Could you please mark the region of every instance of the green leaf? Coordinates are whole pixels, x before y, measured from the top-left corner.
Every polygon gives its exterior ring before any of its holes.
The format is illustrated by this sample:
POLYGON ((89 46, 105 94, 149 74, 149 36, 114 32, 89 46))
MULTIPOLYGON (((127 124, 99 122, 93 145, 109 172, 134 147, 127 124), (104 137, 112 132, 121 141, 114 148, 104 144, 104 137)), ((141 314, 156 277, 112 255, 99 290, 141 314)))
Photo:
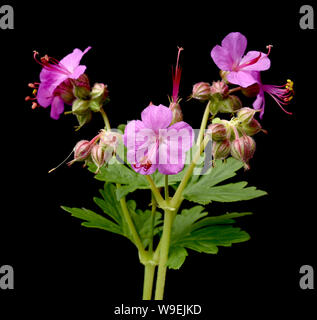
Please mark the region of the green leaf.
MULTIPOLYGON (((133 238, 125 219, 120 203, 115 196, 116 188, 113 184, 105 183, 104 190, 100 190, 101 198, 95 196, 94 201, 108 218, 94 212, 94 211, 83 208, 73 208, 62 206, 64 210, 72 214, 73 216, 85 221, 81 224, 86 227, 103 229, 126 237, 134 242, 133 238)), ((152 214, 150 210, 143 211, 136 208, 136 202, 132 200, 128 200, 127 206, 137 232, 144 246, 147 246, 152 235, 152 214)), ((159 232, 162 221, 160 212, 155 212, 154 227, 153 236, 159 232)))
MULTIPOLYGON (((100 168, 99 173, 95 175, 95 179, 102 181, 121 184, 121 188, 117 188, 116 195, 117 200, 138 189, 150 189, 150 186, 145 176, 136 172, 132 169, 123 164, 117 162, 100 168)), ((152 176, 152 178, 157 187, 163 187, 165 184, 164 175, 156 171, 152 176)), ((169 175, 169 185, 172 185, 180 181, 181 181, 183 174, 182 172, 176 175, 169 175)), ((88 166, 90 171, 94 173, 96 171, 96 167, 94 163, 89 163, 88 166)))
POLYGON ((248 200, 268 194, 264 191, 258 190, 254 187, 246 187, 247 183, 245 181, 216 186, 214 186, 236 175, 236 171, 243 167, 243 163, 233 158, 228 158, 228 160, 224 162, 217 160, 214 167, 211 170, 209 174, 204 175, 197 181, 188 185, 185 189, 183 195, 185 199, 202 204, 207 204, 212 201, 225 202, 229 202, 245 200, 248 200))
POLYGON ((183 247, 172 247, 170 250, 169 258, 168 259, 167 266, 171 269, 179 269, 185 261, 186 257, 188 254, 187 250, 183 247))
POLYGON ((251 237, 247 233, 239 228, 231 226, 235 223, 234 219, 240 217, 251 214, 250 212, 236 213, 230 213, 220 216, 206 217, 207 212, 203 212, 204 208, 201 206, 196 206, 190 209, 184 209, 180 214, 176 216, 173 224, 171 236, 171 243, 169 257, 167 264, 169 268, 179 269, 184 262, 187 255, 187 249, 189 249, 210 254, 216 254, 218 251, 218 246, 230 246, 234 243, 246 241, 251 237))
POLYGON ((87 221, 82 223, 83 226, 93 228, 97 228, 109 231, 117 234, 124 235, 120 227, 120 226, 98 214, 90 210, 83 208, 72 208, 64 206, 61 206, 61 208, 68 212, 73 216, 85 221, 87 221))

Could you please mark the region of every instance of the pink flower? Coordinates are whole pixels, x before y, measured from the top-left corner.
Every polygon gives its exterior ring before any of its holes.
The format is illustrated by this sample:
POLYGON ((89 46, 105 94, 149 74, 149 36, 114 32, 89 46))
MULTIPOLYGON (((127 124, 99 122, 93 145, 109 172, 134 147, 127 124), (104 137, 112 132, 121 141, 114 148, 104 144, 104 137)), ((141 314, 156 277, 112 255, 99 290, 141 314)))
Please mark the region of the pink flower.
POLYGON ((250 71, 260 71, 270 69, 270 61, 267 54, 257 51, 249 51, 245 56, 244 54, 247 44, 247 40, 245 36, 238 32, 231 32, 222 41, 221 46, 217 45, 211 50, 211 56, 218 68, 224 71, 228 71, 227 79, 230 83, 245 87, 249 86, 256 82, 250 71))
POLYGON ((185 152, 191 148, 194 137, 193 129, 186 123, 182 121, 176 123, 170 126, 173 116, 172 112, 169 108, 162 105, 157 106, 153 105, 149 105, 141 114, 142 121, 138 120, 134 120, 128 123, 125 129, 124 138, 124 143, 127 147, 128 151, 128 161, 132 166, 135 171, 144 175, 153 174, 157 168, 161 174, 176 174, 183 169, 185 161, 185 152))
MULTIPOLYGON (((30 84, 32 88, 39 88, 34 90, 36 94, 36 98, 27 97, 27 100, 36 99, 39 105, 45 108, 51 105, 51 111, 50 116, 54 119, 58 119, 60 115, 64 110, 64 102, 66 102, 61 95, 61 91, 70 85, 65 86, 64 83, 71 79, 77 80, 85 71, 87 66, 80 65, 80 61, 84 54, 89 51, 91 47, 88 47, 83 51, 76 48, 69 54, 60 61, 57 60, 46 55, 39 60, 37 58, 38 53, 34 51, 34 58, 43 68, 40 74, 40 83, 30 84)), ((36 107, 38 104, 34 102, 32 108, 36 107)))
POLYGON ((288 114, 292 114, 284 109, 281 105, 287 105, 293 97, 294 93, 293 87, 293 83, 291 80, 287 80, 286 84, 281 86, 264 84, 261 81, 260 72, 254 72, 253 75, 256 80, 259 87, 259 92, 256 99, 253 104, 254 109, 261 110, 260 114, 260 118, 262 118, 264 113, 265 104, 265 100, 264 93, 268 93, 276 102, 283 111, 288 114))

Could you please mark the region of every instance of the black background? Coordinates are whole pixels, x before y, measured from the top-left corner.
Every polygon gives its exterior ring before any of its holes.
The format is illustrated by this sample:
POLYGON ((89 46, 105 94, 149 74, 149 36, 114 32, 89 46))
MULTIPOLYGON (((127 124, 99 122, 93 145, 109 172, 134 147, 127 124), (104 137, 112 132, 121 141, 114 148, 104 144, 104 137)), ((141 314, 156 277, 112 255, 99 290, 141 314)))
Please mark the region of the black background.
MULTIPOLYGON (((315 159, 313 152, 315 148, 316 68, 315 30, 300 30, 299 23, 301 2, 279 7, 268 2, 235 3, 198 1, 186 5, 180 2, 138 4, 86 2, 82 4, 74 1, 48 3, 38 2, 25 6, 14 1, 15 30, 0 30, 1 42, 1 100, 2 180, 0 234, 0 265, 8 264, 13 266, 15 273, 15 290, 0 291, 0 301, 6 297, 17 306, 24 302, 30 314, 43 305, 53 310, 64 304, 68 306, 67 310, 86 309, 110 315, 115 304, 139 302, 141 296, 143 272, 134 247, 124 238, 102 231, 81 227, 79 221, 60 209, 60 205, 95 208, 92 199, 103 185, 77 164, 70 168, 64 166, 50 174, 46 172, 65 158, 79 139, 91 139, 102 126, 102 119, 96 114, 91 123, 78 132, 74 132, 75 118, 69 115, 57 121, 50 119, 48 110, 41 108, 33 111, 23 98, 31 93, 27 84, 38 80, 40 68, 32 58, 32 50, 60 59, 77 47, 83 50, 89 45, 93 47, 82 59, 92 83, 103 82, 109 85, 111 102, 106 108, 112 127, 140 117, 140 113, 151 101, 155 104, 168 104, 167 95, 172 93, 171 66, 175 64, 178 46, 185 48, 180 59, 183 70, 180 95, 185 98, 191 93, 192 85, 197 82, 219 80, 218 71, 210 56, 210 51, 228 32, 239 31, 248 38, 248 50, 266 50, 265 45, 272 44, 271 69, 262 74, 265 83, 281 84, 289 78, 295 81, 295 100, 287 109, 293 112, 292 117, 286 114, 266 95, 266 107, 262 125, 269 133, 256 135, 257 150, 248 172, 240 172, 239 178, 268 192, 268 196, 246 202, 210 205, 212 215, 233 211, 253 211, 255 215, 242 218, 237 223, 251 235, 250 241, 227 248, 220 248, 218 255, 197 254, 192 251, 180 271, 168 271, 165 301, 185 303, 204 303, 211 311, 220 310, 225 315, 231 311, 248 316, 257 316, 251 311, 251 305, 259 307, 258 312, 283 314, 298 309, 307 310, 315 294, 314 290, 303 291, 299 287, 299 267, 305 264, 312 265, 317 271, 315 220, 315 159)), ((195 128, 199 127, 204 105, 194 101, 182 104, 184 119, 195 128)), ((141 192, 136 192, 140 206, 145 208, 148 203, 141 192)))

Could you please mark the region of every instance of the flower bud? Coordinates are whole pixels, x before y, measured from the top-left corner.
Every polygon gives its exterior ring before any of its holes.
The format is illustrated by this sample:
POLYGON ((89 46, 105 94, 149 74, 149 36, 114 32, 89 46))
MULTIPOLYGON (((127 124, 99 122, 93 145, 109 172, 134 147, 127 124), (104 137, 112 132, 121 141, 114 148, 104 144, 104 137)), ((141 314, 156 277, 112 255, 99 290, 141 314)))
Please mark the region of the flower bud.
POLYGON ((221 100, 216 101, 216 102, 211 104, 211 110, 212 114, 216 114, 217 112, 228 113, 233 113, 242 108, 242 104, 240 100, 237 96, 231 95, 230 95, 225 98, 221 100))
POLYGON ((72 110, 73 114, 79 115, 83 115, 86 114, 89 108, 89 101, 80 99, 76 99, 73 103, 72 106, 72 110))
POLYGON ((108 96, 108 92, 107 85, 106 85, 102 83, 95 83, 93 87, 90 94, 92 100, 94 100, 98 102, 99 104, 103 104, 106 100, 108 96))
POLYGON ((73 79, 74 87, 73 91, 75 96, 75 97, 79 99, 88 100, 90 95, 90 85, 88 77, 86 74, 82 74, 78 79, 74 80, 73 79))
POLYGON ((179 122, 183 120, 183 114, 180 106, 179 103, 173 102, 171 102, 169 106, 169 108, 172 112, 173 113, 173 117, 172 120, 171 125, 177 122, 179 122))
POLYGON ((237 116, 238 120, 242 123, 248 124, 253 118, 257 110, 246 107, 243 107, 245 108, 242 108, 237 112, 237 116))
POLYGON ((242 94, 243 94, 247 97, 251 97, 249 98, 255 97, 257 96, 260 90, 260 88, 258 84, 256 83, 253 84, 245 88, 242 88, 241 90, 242 94))
POLYGON ((223 96, 227 94, 229 90, 228 85, 223 81, 214 81, 211 86, 210 89, 211 94, 215 94, 217 93, 222 95, 223 96))
POLYGON ((205 82, 201 82, 197 83, 193 86, 192 97, 196 99, 201 101, 205 101, 208 100, 211 94, 210 89, 210 84, 205 82))
POLYGON ((213 141, 221 141, 227 138, 228 133, 225 125, 220 123, 213 123, 208 126, 207 133, 213 141))
POLYGON ((255 119, 253 119, 248 123, 243 123, 241 126, 242 129, 246 135, 251 136, 252 136, 261 131, 265 133, 267 133, 267 131, 263 129, 262 128, 261 124, 255 119))
POLYGON ((100 168, 101 167, 109 161, 112 156, 112 150, 108 149, 110 148, 105 148, 99 144, 95 144, 97 145, 94 145, 91 151, 91 156, 92 160, 97 167, 97 169, 95 173, 99 173, 98 172, 100 168))
POLYGON ((88 158, 92 147, 89 141, 87 140, 81 140, 75 145, 74 150, 74 159, 76 159, 76 161, 82 161, 88 158))
POLYGON ((251 158, 253 157, 256 147, 255 141, 250 137, 246 135, 244 135, 239 138, 235 139, 231 144, 231 154, 234 158, 243 162, 244 162, 244 165, 245 169, 249 169, 250 167, 248 163, 251 158))
POLYGON ((213 141, 212 148, 212 154, 213 160, 222 159, 224 159, 228 157, 230 153, 231 147, 230 141, 226 139, 227 140, 219 141, 213 141))
POLYGON ((74 148, 74 159, 67 164, 70 165, 77 161, 83 161, 88 160, 89 156, 90 158, 90 153, 93 146, 94 146, 95 140, 93 139, 92 141, 84 140, 78 141, 74 148))

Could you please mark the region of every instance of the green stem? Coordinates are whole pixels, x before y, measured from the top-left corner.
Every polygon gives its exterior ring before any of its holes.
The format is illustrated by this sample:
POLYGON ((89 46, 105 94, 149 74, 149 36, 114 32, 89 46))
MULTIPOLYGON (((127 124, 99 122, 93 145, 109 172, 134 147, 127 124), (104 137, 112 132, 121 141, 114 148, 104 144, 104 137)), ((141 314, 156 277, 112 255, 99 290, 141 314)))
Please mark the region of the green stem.
POLYGON ((168 182, 168 175, 165 175, 165 201, 167 202, 169 201, 169 197, 168 182))
POLYGON ((198 137, 196 143, 197 146, 200 146, 203 139, 204 131, 205 131, 208 120, 208 119, 210 112, 210 101, 209 101, 206 106, 202 120, 198 137))
POLYGON ((171 201, 170 205, 175 208, 179 206, 179 203, 181 200, 182 193, 186 186, 200 157, 201 154, 205 148, 208 142, 208 138, 205 138, 203 142, 203 143, 200 144, 200 148, 197 151, 183 178, 176 191, 171 201))
POLYGON ((157 202, 160 207, 165 207, 165 201, 161 195, 153 180, 150 175, 145 175, 145 176, 149 183, 154 196, 157 202))
MULTIPOLYGON (((125 197, 123 197, 120 199, 120 203, 124 216, 124 217, 128 225, 129 229, 131 233, 135 244, 138 250, 141 257, 144 257, 146 254, 143 245, 139 236, 134 225, 132 218, 131 218, 129 210, 128 210, 126 202, 125 197)), ((119 188, 122 186, 119 184, 117 184, 117 188, 119 188)))
POLYGON ((105 125, 106 130, 110 130, 111 128, 109 120, 106 113, 102 107, 100 108, 100 112, 103 118, 105 125))
POLYGON ((151 201, 152 205, 151 220, 151 232, 149 246, 149 253, 152 254, 153 252, 153 246, 154 230, 155 220, 156 210, 156 206, 157 208, 155 197, 154 199, 153 193, 151 193, 152 197, 151 201))
POLYGON ((160 256, 157 276, 155 296, 155 300, 162 300, 164 295, 165 280, 166 278, 167 264, 169 251, 171 232, 173 220, 173 212, 168 210, 165 210, 164 224, 163 228, 163 232, 160 244, 160 256))
POLYGON ((151 300, 152 296, 152 292, 153 284, 155 269, 156 266, 150 263, 145 265, 144 274, 143 296, 143 300, 151 300))

